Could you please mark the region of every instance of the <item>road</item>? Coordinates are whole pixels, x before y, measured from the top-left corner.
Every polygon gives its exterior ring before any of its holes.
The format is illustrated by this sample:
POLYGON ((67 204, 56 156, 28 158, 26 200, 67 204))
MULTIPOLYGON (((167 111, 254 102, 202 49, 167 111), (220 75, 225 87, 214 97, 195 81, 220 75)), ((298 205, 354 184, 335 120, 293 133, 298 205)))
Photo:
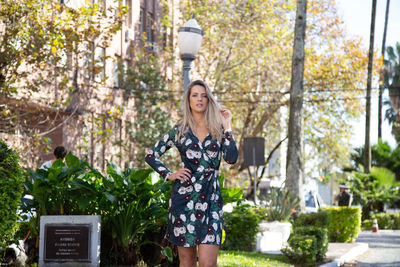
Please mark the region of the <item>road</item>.
POLYGON ((397 266, 400 267, 400 230, 379 230, 378 234, 370 231, 364 231, 360 233, 356 241, 357 242, 368 243, 370 249, 350 262, 344 264, 345 267, 393 267, 397 266))

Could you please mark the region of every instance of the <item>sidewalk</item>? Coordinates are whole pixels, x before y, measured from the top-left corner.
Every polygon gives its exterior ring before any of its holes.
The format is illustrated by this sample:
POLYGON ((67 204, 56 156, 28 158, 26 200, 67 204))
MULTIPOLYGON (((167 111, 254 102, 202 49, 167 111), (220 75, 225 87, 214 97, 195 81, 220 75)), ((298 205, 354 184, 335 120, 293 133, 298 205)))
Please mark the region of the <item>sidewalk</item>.
POLYGON ((326 255, 326 260, 330 262, 328 262, 319 266, 320 267, 334 267, 343 265, 346 262, 351 261, 351 260, 367 251, 369 248, 368 243, 328 243, 328 249, 326 255))

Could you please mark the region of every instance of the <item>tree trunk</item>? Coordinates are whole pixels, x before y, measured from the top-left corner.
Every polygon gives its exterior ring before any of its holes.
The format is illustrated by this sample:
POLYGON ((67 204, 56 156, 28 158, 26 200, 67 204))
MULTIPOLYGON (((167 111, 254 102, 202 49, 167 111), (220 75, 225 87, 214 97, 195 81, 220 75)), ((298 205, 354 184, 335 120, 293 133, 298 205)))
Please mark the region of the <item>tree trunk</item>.
POLYGON ((295 31, 292 61, 292 72, 290 94, 290 113, 289 118, 288 143, 286 173, 286 180, 285 184, 287 189, 289 190, 300 199, 299 211, 304 211, 305 207, 303 191, 302 187, 303 183, 302 141, 303 129, 303 120, 302 116, 303 112, 303 89, 304 67, 304 50, 306 21, 306 12, 307 0, 297 0, 297 6, 295 26, 295 31))
POLYGON ((371 163, 371 158, 370 135, 370 128, 371 106, 371 86, 372 76, 373 60, 374 38, 375 25, 376 7, 376 0, 372 0, 372 5, 371 26, 370 33, 370 41, 368 67, 367 87, 366 106, 366 111, 365 144, 365 156, 364 160, 365 164, 365 173, 370 173, 371 163))
MULTIPOLYGON (((382 108, 383 110, 382 103, 383 88, 384 78, 385 66, 383 66, 380 77, 379 87, 378 112, 378 142, 382 140, 382 108)), ((390 0, 387 0, 385 17, 384 30, 382 42, 382 60, 384 60, 385 51, 386 49, 385 45, 386 41, 386 37, 388 21, 389 9, 390 4, 390 0)))

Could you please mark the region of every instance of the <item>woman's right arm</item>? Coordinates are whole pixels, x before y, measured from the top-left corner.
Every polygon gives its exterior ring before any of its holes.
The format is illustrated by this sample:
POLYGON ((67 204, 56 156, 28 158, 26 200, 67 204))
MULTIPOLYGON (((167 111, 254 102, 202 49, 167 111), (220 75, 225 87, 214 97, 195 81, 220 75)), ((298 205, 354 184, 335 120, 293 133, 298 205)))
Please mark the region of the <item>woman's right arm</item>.
POLYGON ((177 179, 183 182, 190 179, 190 169, 184 168, 175 173, 169 170, 159 159, 159 158, 175 144, 175 140, 177 132, 177 127, 175 127, 168 132, 168 133, 164 135, 162 139, 158 141, 154 147, 149 151, 144 160, 156 171, 166 180, 175 180, 177 179))
POLYGON ((173 174, 172 173, 159 159, 163 154, 171 148, 174 144, 176 133, 176 127, 172 128, 167 134, 164 135, 162 139, 157 142, 153 148, 149 151, 148 152, 145 158, 145 161, 157 172, 166 180, 168 179, 169 175, 173 174))

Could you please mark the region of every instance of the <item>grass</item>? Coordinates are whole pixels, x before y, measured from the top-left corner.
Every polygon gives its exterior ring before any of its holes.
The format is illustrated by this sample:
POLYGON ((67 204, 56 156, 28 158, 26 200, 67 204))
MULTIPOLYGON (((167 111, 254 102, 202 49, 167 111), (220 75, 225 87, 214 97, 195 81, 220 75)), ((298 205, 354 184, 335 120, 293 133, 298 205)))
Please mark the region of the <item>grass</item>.
POLYGON ((218 267, 224 267, 261 266, 265 267, 286 266, 295 266, 288 263, 288 260, 286 256, 281 255, 267 254, 256 252, 232 251, 226 251, 220 250, 218 260, 218 267))

